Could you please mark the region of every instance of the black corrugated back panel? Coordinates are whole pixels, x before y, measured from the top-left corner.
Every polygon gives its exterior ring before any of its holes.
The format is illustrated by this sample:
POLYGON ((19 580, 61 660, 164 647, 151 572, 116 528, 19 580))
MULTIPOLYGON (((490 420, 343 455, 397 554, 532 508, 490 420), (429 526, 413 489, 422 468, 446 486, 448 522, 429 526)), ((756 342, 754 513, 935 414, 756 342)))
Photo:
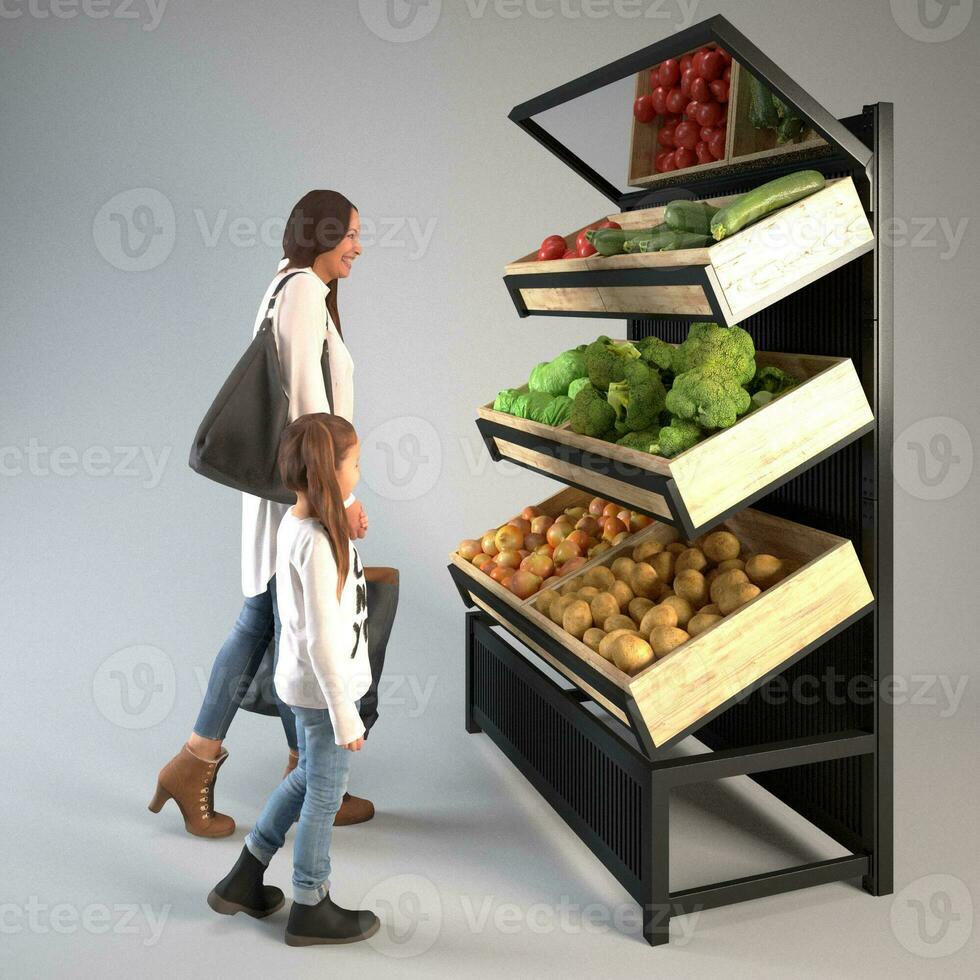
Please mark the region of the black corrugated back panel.
POLYGON ((642 786, 573 725, 516 673, 498 659, 489 645, 481 641, 478 634, 473 637, 472 658, 472 680, 473 704, 508 741, 523 760, 609 849, 636 879, 642 879, 642 786))

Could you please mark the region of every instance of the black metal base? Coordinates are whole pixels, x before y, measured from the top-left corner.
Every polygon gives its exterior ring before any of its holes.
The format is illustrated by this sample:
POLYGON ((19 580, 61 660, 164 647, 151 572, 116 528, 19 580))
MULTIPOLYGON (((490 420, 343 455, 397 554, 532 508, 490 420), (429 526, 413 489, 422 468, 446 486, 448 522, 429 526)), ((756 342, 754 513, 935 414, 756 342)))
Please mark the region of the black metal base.
POLYGON ((466 614, 466 730, 486 733, 642 907, 644 938, 652 945, 667 944, 672 917, 834 881, 861 879, 866 889, 871 868, 871 838, 859 841, 850 855, 672 892, 669 885, 669 798, 673 787, 848 758, 873 761, 876 736, 865 731, 849 731, 670 759, 650 760, 632 738, 583 708, 583 692, 564 689, 515 649, 492 629, 494 621, 481 611, 466 614))

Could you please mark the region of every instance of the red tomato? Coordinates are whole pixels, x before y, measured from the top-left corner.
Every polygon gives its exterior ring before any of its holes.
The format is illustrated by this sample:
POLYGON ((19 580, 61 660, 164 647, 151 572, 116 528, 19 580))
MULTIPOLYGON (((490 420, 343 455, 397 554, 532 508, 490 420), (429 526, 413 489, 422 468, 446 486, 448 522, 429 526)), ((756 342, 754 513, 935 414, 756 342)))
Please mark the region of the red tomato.
POLYGON ((661 127, 658 133, 657 141, 660 146, 666 148, 673 148, 675 144, 674 139, 677 124, 668 124, 661 127))
POLYGON ((720 47, 716 49, 718 53, 722 58, 726 66, 730 65, 732 61, 732 57, 730 53, 726 50, 720 47))
POLYGON ((675 114, 669 113, 664 116, 664 124, 669 125, 675 125, 684 120, 680 113, 675 114))
POLYGON ((659 65, 655 65, 650 70, 650 84, 651 88, 652 88, 659 84, 659 65))
POLYGON ((674 143, 676 147, 692 150, 696 147, 699 135, 699 128, 694 122, 686 121, 677 125, 674 136, 674 143))
POLYGON ((656 154, 654 158, 654 167, 657 173, 664 171, 664 162, 666 158, 672 151, 668 150, 662 150, 656 154))
POLYGON ((605 219, 593 225, 597 229, 611 228, 614 229, 620 229, 623 227, 618 223, 609 219, 605 219))
POLYGON ((692 58, 691 68, 695 77, 701 77, 701 59, 708 49, 703 48, 695 52, 692 58))
POLYGON ((695 119, 700 103, 692 99, 686 106, 684 112, 684 117, 688 120, 695 119))
POLYGON ((565 259, 569 259, 581 257, 578 252, 574 249, 568 248, 562 258, 565 259))
POLYGON ((729 98, 729 87, 728 83, 722 79, 718 79, 709 83, 711 96, 720 103, 727 103, 729 98))
POLYGON ((680 60, 679 65, 682 77, 684 71, 691 67, 692 59, 692 55, 686 53, 680 60))
POLYGON ((723 115, 723 111, 720 105, 715 102, 699 103, 696 112, 695 117, 700 126, 705 127, 714 126, 721 122, 723 115))
POLYGON ((710 101, 712 97, 709 88, 709 83, 700 77, 694 77, 690 84, 690 95, 692 100, 700 102, 710 101))
POLYGON ((650 123, 657 114, 654 108, 651 95, 643 95, 634 100, 633 113, 636 120, 641 123, 650 123))
POLYGON ((680 89, 686 98, 690 97, 692 83, 694 77, 693 68, 689 68, 682 73, 680 83, 680 89))
POLYGON ((550 235, 543 240, 540 247, 543 249, 547 247, 551 244, 556 246, 560 245, 563 251, 565 249, 566 245, 564 238, 559 235, 550 235))
POLYGON ((720 78, 726 66, 720 54, 716 51, 708 51, 702 55, 700 63, 700 69, 697 74, 709 82, 714 80, 720 78))
POLYGON ((693 165, 697 160, 694 150, 686 148, 678 148, 674 153, 675 164, 677 169, 682 169, 693 165))
POLYGON ((688 100, 680 88, 675 87, 669 91, 665 101, 665 106, 668 112, 674 114, 678 114, 682 112, 688 100))
POLYGON ((586 257, 592 254, 595 254, 596 250, 592 244, 586 239, 586 234, 589 229, 582 229, 576 237, 575 254, 580 257, 586 257))
POLYGON ((659 83, 668 88, 676 85, 680 78, 680 71, 678 63, 675 59, 666 59, 660 66, 658 74, 659 83))
POLYGON ((658 115, 663 115, 666 110, 666 99, 669 89, 663 86, 658 84, 652 91, 650 96, 654 111, 658 115))
POLYGON ((725 68, 722 74, 722 78, 726 83, 730 84, 731 74, 731 69, 730 65, 725 68))
POLYGON ((709 143, 715 131, 713 127, 702 127, 700 131, 700 141, 707 143, 709 143))
POLYGON ((675 170, 676 168, 675 152, 668 152, 664 158, 662 172, 669 172, 675 170))
POLYGON ((537 261, 548 261, 563 258, 567 250, 563 241, 560 247, 554 243, 549 246, 544 246, 537 252, 537 261))
POLYGON ((695 148, 696 157, 699 164, 703 164, 713 162, 714 158, 711 153, 707 142, 702 140, 698 142, 695 148))
POLYGON ((725 154, 726 135, 724 130, 716 130, 709 144, 709 148, 712 155, 716 160, 722 159, 725 154))

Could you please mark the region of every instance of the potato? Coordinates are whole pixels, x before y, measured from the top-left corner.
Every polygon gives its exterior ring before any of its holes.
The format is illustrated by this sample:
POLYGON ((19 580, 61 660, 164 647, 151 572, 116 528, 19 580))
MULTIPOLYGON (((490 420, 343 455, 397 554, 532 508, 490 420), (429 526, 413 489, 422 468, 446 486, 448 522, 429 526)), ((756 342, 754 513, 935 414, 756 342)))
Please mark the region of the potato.
POLYGON ((606 619, 603 626, 607 633, 615 631, 617 629, 626 629, 635 631, 638 625, 628 616, 621 614, 617 614, 606 619))
POLYGON ((635 635, 635 630, 619 629, 607 633, 605 637, 600 641, 597 653, 605 659, 612 663, 612 645, 619 636, 626 634, 635 635))
POLYGON ((675 627, 659 626, 653 629, 650 636, 650 642, 655 654, 658 659, 666 655, 687 641, 690 637, 686 631, 675 627))
POLYGON ((719 598, 718 605, 722 614, 727 615, 749 602, 761 593, 761 589, 757 586, 750 583, 739 583, 724 591, 719 598))
POLYGON ((588 557, 591 558, 601 555, 607 551, 611 550, 612 546, 610 542, 604 540, 599 542, 588 550, 588 557))
POLYGON ((663 545, 660 541, 654 540, 647 540, 635 546, 632 557, 635 562, 647 562, 649 558, 663 550, 663 545))
POLYGON ((675 564, 675 576, 680 573, 687 570, 695 570, 700 572, 706 568, 708 564, 708 560, 703 552, 699 548, 693 547, 685 550, 677 556, 675 564))
POLYGON ((678 623, 677 611, 672 606, 661 604, 652 607, 645 615, 640 624, 640 633, 649 636, 654 628, 661 626, 677 627, 678 623))
POLYGON ((662 590, 659 599, 659 603, 662 603, 664 599, 675 595, 674 590, 669 586, 665 586, 662 590))
POLYGON ((634 560, 626 556, 621 556, 612 561, 611 570, 616 578, 620 580, 628 583, 635 563, 634 560))
POLYGON ((535 608, 544 615, 548 616, 550 606, 553 600, 559 598, 559 593, 551 588, 542 592, 535 598, 533 603, 535 608))
POLYGON ((575 601, 575 598, 571 596, 560 596, 551 602, 549 609, 548 615, 557 625, 562 626, 563 622, 564 613, 568 605, 575 601))
POLYGON ((699 610, 699 614, 711 614, 722 615, 719 608, 716 604, 713 603, 706 605, 699 610))
POLYGON ((621 611, 627 609, 629 603, 635 596, 632 590, 626 582, 622 581, 616 581, 608 591, 617 599, 621 611))
POLYGON ((676 595, 688 601, 693 607, 698 608, 706 604, 709 598, 708 587, 705 577, 700 571, 692 569, 677 572, 674 579, 673 588, 676 595))
POLYGON ((688 549, 688 545, 683 542, 674 542, 667 545, 664 550, 676 557, 678 556, 688 549))
POLYGON ((748 577, 743 570, 733 569, 728 571, 721 573, 714 579, 710 586, 710 597, 712 602, 721 606, 720 596, 734 586, 742 584, 749 584, 748 577))
POLYGON ((746 564, 744 571, 751 583, 763 589, 767 588, 777 583, 785 576, 784 569, 784 564, 780 559, 768 554, 761 554, 753 556, 746 564))
POLYGON ((688 624, 687 630, 691 637, 695 637, 716 623, 721 621, 724 618, 719 614, 700 612, 691 618, 688 624))
POLYGON ((601 629, 593 627, 586 630, 582 638, 583 643, 584 643, 595 652, 599 652, 599 646, 602 640, 606 637, 606 633, 601 629))
POLYGON ((595 587, 598 591, 603 592, 607 591, 617 579, 612 571, 607 567, 599 565, 589 570, 582 576, 586 586, 595 587))
POLYGON ((620 609, 619 603, 615 596, 607 592, 602 592, 593 598, 590 604, 591 611, 594 623, 600 627, 605 628, 605 624, 609 617, 620 614, 620 609))
POLYGON ((600 590, 592 586, 585 586, 579 589, 577 594, 578 598, 589 601, 597 595, 599 594, 600 590))
POLYGON ((678 595, 672 595, 661 601, 661 605, 667 605, 674 609, 677 615, 678 624, 682 629, 686 629, 687 624, 695 612, 690 602, 678 595))
POLYGON ((744 570, 745 568, 746 562, 739 558, 728 559, 718 563, 717 570, 719 572, 727 571, 733 569, 744 570))
POLYGON ((649 564, 654 568, 661 582, 668 584, 672 582, 675 571, 675 555, 671 552, 665 550, 651 557, 649 564))
POLYGON ((565 631, 578 638, 582 638, 586 630, 594 626, 589 603, 582 599, 576 599, 566 606, 563 614, 562 625, 565 631))
POLYGON ((646 612, 656 604, 652 600, 644 597, 636 597, 628 604, 628 612, 631 618, 637 623, 641 622, 646 612))
POLYGON ((715 579, 723 571, 718 567, 714 567, 705 572, 705 579, 709 589, 709 594, 711 585, 715 579))
POLYGON ((655 657, 654 651, 648 642, 643 638, 624 633, 614 640, 611 649, 613 663, 622 671, 630 675, 634 675, 654 661, 655 657))
POLYGON ((703 539, 702 549, 705 555, 710 561, 718 563, 731 559, 738 558, 741 550, 741 544, 739 540, 732 532, 720 530, 709 534, 703 539))
POLYGON ((636 597, 651 598, 659 594, 659 578, 653 566, 647 563, 635 563, 630 576, 629 583, 636 597))
POLYGON ((582 576, 575 576, 565 583, 560 588, 560 592, 563 597, 575 592, 584 585, 582 576))

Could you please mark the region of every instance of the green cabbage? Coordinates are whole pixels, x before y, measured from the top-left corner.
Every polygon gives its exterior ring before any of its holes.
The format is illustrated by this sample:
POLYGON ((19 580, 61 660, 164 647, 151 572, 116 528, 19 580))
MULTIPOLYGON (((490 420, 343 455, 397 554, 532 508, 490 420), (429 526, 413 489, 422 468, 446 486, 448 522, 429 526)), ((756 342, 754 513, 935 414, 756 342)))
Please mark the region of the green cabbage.
POLYGON ((529 390, 533 392, 545 392, 553 397, 566 394, 572 382, 587 375, 584 351, 576 349, 566 351, 549 361, 538 363, 531 373, 528 384, 529 390))

